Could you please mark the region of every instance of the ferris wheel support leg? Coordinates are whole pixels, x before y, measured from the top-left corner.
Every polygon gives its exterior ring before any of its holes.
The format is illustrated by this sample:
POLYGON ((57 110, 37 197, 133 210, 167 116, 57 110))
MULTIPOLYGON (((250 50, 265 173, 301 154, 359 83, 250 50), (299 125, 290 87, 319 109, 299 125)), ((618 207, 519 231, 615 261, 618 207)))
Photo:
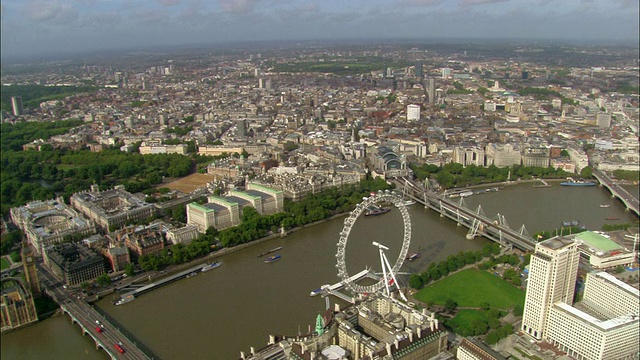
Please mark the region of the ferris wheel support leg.
POLYGON ((385 258, 382 247, 381 249, 380 247, 379 250, 380 257, 383 273, 383 278, 385 285, 386 292, 387 296, 390 296, 390 291, 388 281, 389 283, 389 280, 387 276, 387 268, 385 265, 385 258))
MULTIPOLYGON (((395 275, 393 272, 392 268, 389 263, 388 260, 384 254, 381 249, 381 253, 384 260, 383 269, 385 264, 388 269, 389 269, 390 275, 393 280, 393 283, 399 291, 400 295, 401 296, 403 300, 408 301, 404 294, 402 292, 399 285, 395 275)), ((389 293, 388 285, 388 281, 386 282, 387 286, 387 295, 391 295, 389 293)))

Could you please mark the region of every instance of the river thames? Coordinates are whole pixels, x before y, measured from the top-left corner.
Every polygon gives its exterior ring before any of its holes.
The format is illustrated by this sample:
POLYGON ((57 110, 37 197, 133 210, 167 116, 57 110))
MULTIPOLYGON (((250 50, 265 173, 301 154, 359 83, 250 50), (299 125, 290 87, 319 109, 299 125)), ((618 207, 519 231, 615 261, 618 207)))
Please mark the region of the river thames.
MULTIPOLYGON (((316 315, 325 310, 325 301, 319 297, 310 297, 309 292, 321 285, 338 281, 335 262, 336 243, 344 222, 342 217, 292 233, 286 237, 261 243, 221 257, 221 267, 152 291, 123 306, 113 306, 111 296, 96 303, 163 359, 238 359, 241 350, 247 352, 251 346, 258 349, 265 346, 269 334, 289 334, 306 333, 309 326, 313 326, 316 315), (282 246, 280 261, 266 265, 257 255, 276 246, 282 246)), ((638 217, 624 209, 620 201, 611 198, 607 191, 599 187, 578 188, 561 187, 556 182, 551 188, 534 188, 531 183, 502 188, 499 192, 474 195, 465 199, 466 205, 475 210, 479 204, 490 219, 499 213, 505 216, 509 226, 517 230, 524 224, 529 233, 558 228, 563 221, 577 220, 589 230, 600 230, 604 223, 638 223, 638 217), (605 218, 619 218, 612 222, 605 218), (610 204, 607 209, 599 204, 610 204)), ((106 353, 97 350, 90 339, 82 336, 79 328, 71 323, 67 317, 57 316, 40 323, 2 336, 1 359, 107 359, 106 353)), ((467 230, 429 210, 416 205, 410 207, 413 234, 410 251, 420 251, 423 255, 414 262, 405 262, 402 272, 422 271, 430 262, 443 260, 449 255, 463 251, 480 249, 487 240, 479 238, 470 241, 465 238, 467 230)), ((402 221, 398 210, 382 216, 360 218, 352 230, 347 246, 346 257, 349 273, 353 274, 367 266, 380 272, 378 250, 370 244, 374 240, 392 248, 386 253, 390 260, 397 258, 402 240, 402 221)), ((638 187, 628 187, 634 195, 638 196, 638 187)))

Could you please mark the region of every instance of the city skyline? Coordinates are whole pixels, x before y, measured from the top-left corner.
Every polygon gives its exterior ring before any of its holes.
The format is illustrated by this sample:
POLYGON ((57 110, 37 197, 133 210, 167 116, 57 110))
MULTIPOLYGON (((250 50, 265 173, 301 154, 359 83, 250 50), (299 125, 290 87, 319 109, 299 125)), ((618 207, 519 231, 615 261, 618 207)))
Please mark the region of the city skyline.
POLYGON ((480 39, 485 38, 602 41, 613 40, 632 43, 638 41, 638 2, 625 0, 610 1, 578 0, 559 3, 547 0, 528 2, 516 0, 428 0, 352 1, 346 4, 338 1, 264 0, 224 0, 208 2, 197 0, 145 0, 132 2, 116 0, 87 0, 27 1, 5 0, 2 4, 2 57, 7 58, 68 54, 183 45, 198 45, 262 41, 346 40, 443 39, 480 39))

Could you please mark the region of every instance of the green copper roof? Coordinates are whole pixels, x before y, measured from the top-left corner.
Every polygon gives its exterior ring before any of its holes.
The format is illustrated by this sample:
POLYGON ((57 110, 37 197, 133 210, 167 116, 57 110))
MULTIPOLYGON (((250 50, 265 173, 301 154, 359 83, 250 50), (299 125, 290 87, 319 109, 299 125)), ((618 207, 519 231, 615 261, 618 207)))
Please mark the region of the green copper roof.
POLYGON ((581 240, 587 245, 592 248, 605 252, 620 249, 622 249, 622 247, 613 241, 601 235, 591 231, 586 231, 576 235, 576 238, 581 240))
POLYGON ((195 202, 192 203, 187 204, 187 206, 193 207, 199 209, 200 211, 207 212, 213 212, 214 210, 215 209, 211 209, 204 206, 195 202))
POLYGON ((315 329, 318 335, 322 335, 324 332, 324 322, 322 317, 319 313, 317 316, 316 323, 316 327, 315 329))

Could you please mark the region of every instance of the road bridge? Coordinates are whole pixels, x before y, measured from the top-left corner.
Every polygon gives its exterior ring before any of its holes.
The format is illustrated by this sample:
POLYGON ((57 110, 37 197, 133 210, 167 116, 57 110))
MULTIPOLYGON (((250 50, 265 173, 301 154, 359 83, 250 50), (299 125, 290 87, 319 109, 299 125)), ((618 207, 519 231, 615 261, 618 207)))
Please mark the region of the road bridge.
POLYGON ((47 271, 40 268, 38 275, 42 277, 42 284, 45 292, 55 301, 59 304, 62 312, 70 317, 73 323, 81 327, 83 335, 88 335, 94 340, 97 349, 102 349, 113 359, 128 359, 143 360, 157 358, 149 349, 143 350, 143 345, 136 342, 123 334, 118 327, 111 323, 83 299, 72 296, 65 290, 60 285, 59 281, 51 274, 47 271), (116 346, 117 344, 124 352, 121 353, 116 346))
POLYGON ((485 216, 480 205, 475 212, 463 205, 463 198, 457 203, 425 188, 419 183, 411 179, 402 177, 393 179, 399 190, 403 192, 404 196, 409 198, 421 204, 427 208, 437 211, 441 215, 455 221, 458 225, 470 228, 466 238, 472 239, 476 236, 480 235, 503 245, 510 245, 525 251, 533 251, 535 247, 535 243, 532 238, 528 235, 524 226, 518 231, 511 229, 502 215, 498 214, 497 218, 492 219, 485 216))
POLYGON ((612 179, 602 171, 593 168, 593 175, 601 185, 606 188, 612 193, 612 197, 618 198, 625 206, 629 210, 635 212, 636 215, 640 216, 639 208, 640 208, 639 200, 625 189, 619 185, 614 183, 612 179))

